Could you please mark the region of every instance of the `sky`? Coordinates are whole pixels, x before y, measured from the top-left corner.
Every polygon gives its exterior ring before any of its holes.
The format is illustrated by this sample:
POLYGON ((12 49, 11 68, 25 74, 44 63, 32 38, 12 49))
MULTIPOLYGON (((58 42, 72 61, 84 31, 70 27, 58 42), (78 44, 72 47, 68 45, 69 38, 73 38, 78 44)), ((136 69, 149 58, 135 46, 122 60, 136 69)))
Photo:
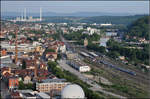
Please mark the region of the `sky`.
POLYGON ((1 12, 22 12, 24 9, 25 7, 27 10, 27 12, 32 13, 39 13, 40 6, 41 7, 43 12, 48 12, 65 13, 83 12, 99 12, 116 13, 124 13, 141 14, 148 14, 149 12, 149 1, 1 1, 1 12))

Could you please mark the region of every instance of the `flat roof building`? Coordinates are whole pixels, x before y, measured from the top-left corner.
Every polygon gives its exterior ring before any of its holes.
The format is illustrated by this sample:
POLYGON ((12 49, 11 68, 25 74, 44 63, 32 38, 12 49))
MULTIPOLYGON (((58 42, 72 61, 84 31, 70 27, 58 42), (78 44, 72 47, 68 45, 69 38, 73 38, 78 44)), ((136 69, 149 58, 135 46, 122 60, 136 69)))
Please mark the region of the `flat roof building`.
POLYGON ((45 80, 44 80, 40 83, 36 83, 36 90, 38 90, 40 92, 50 92, 54 90, 56 90, 61 91, 65 86, 69 84, 69 82, 65 82, 65 80, 63 79, 47 79, 45 80))
POLYGON ((76 69, 80 72, 86 72, 91 70, 90 66, 89 66, 83 62, 82 62, 78 60, 71 60, 67 62, 68 64, 72 66, 72 67, 76 69))

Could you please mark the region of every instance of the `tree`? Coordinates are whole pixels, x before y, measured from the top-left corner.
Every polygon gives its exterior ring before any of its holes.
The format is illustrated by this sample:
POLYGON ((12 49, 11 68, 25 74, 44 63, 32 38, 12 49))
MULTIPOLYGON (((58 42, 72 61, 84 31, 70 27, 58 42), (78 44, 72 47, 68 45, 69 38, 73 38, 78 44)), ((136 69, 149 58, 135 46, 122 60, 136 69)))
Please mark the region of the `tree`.
POLYGON ((126 34, 124 35, 127 35, 131 38, 133 38, 133 36, 137 36, 135 37, 140 38, 141 37, 147 39, 145 40, 149 40, 149 22, 148 24, 149 20, 149 16, 145 16, 133 22, 132 24, 128 25, 128 30, 126 34))
POLYGON ((22 62, 22 69, 26 69, 26 61, 24 59, 22 62))
POLYGON ((46 51, 46 53, 49 52, 55 52, 55 50, 53 49, 46 49, 45 53, 46 51))
POLYGON ((26 88, 25 87, 23 81, 19 81, 19 84, 18 89, 22 90, 26 88))
POLYGON ((120 54, 118 52, 114 51, 110 51, 110 53, 109 51, 107 55, 113 58, 118 58, 119 55, 120 57, 120 54))

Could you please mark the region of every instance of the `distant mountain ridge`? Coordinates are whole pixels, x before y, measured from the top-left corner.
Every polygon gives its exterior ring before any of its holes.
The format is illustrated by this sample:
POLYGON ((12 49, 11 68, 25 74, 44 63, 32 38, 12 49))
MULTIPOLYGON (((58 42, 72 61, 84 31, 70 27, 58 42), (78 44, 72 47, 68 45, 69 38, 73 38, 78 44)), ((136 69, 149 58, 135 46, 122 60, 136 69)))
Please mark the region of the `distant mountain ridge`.
MULTIPOLYGON (((84 17, 99 16, 123 16, 134 15, 136 14, 126 13, 113 13, 99 12, 82 12, 68 13, 62 13, 48 12, 43 12, 43 14, 41 14, 45 17, 52 16, 75 16, 84 17)), ((10 16, 14 17, 21 16, 21 12, 1 12, 1 16, 4 17, 10 16)), ((39 13, 27 13, 27 16, 33 16, 38 17, 39 15, 39 13)))

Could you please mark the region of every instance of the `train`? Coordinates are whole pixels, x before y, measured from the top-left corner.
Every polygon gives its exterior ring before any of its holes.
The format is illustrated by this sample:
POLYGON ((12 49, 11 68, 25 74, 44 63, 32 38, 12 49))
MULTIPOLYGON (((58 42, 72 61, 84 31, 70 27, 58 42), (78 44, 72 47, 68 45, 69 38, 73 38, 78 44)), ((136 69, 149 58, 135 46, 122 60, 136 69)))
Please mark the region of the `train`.
POLYGON ((120 71, 123 72, 127 73, 131 75, 134 75, 135 77, 136 73, 132 71, 131 71, 121 68, 114 66, 116 65, 109 64, 109 63, 104 61, 100 61, 100 63, 102 63, 110 67, 120 71))
MULTIPOLYGON (((110 67, 120 71, 123 72, 127 73, 131 75, 134 75, 135 77, 136 73, 135 72, 127 70, 122 68, 116 67, 116 66, 109 63, 105 61, 101 61, 100 59, 99 63, 102 63, 110 67)), ((81 55, 88 58, 92 59, 93 61, 97 59, 95 58, 99 56, 93 52, 87 52, 89 53, 84 52, 80 52, 81 55)))
POLYGON ((93 52, 87 52, 89 53, 85 52, 80 52, 81 55, 85 57, 92 58, 92 59, 98 57, 98 55, 93 52))
POLYGON ((93 52, 89 52, 90 55, 94 57, 98 57, 98 55, 93 52))

